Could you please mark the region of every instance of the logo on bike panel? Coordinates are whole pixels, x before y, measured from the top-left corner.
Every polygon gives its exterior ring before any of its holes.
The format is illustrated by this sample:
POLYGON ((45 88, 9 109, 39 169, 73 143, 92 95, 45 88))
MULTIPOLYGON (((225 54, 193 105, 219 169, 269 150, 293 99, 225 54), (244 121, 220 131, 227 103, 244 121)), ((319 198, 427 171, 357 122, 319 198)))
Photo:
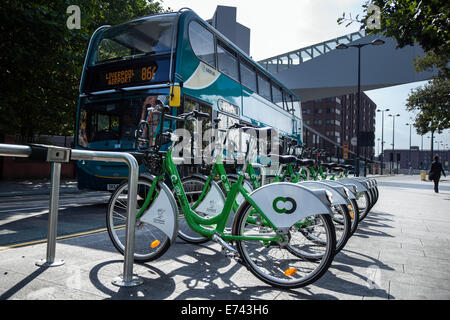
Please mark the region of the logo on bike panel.
POLYGON ((153 219, 153 222, 159 224, 165 224, 164 216, 165 210, 163 209, 158 209, 157 212, 157 217, 153 219))
POLYGON ((279 197, 275 198, 272 205, 274 210, 278 213, 281 214, 285 213, 286 214, 291 214, 296 210, 297 206, 296 201, 293 199, 289 197, 279 197))

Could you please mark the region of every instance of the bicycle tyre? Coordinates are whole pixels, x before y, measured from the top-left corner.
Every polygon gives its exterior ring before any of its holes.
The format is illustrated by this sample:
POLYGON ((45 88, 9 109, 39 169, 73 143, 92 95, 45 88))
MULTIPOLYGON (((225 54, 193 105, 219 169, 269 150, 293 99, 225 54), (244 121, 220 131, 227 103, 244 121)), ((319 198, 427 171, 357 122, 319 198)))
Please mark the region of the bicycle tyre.
MULTIPOLYGON (((199 234, 192 230, 187 223, 184 217, 184 214, 179 205, 179 223, 178 236, 186 242, 193 244, 202 244, 207 242, 210 240, 209 238, 199 234)), ((185 191, 186 191, 189 202, 192 206, 196 201, 204 186, 206 182, 207 178, 202 176, 189 176, 182 179, 181 182, 185 191), (195 193, 199 191, 199 194, 195 193), (188 193, 193 192, 190 194, 188 193)))
POLYGON ((360 218, 359 210, 357 202, 353 199, 349 199, 351 203, 353 214, 352 223, 351 227, 350 236, 352 236, 355 232, 356 231, 359 224, 360 218))
MULTIPOLYGON (((327 271, 333 260, 335 254, 336 240, 334 226, 330 215, 318 215, 314 217, 321 220, 324 227, 325 235, 327 240, 325 246, 320 246, 324 251, 319 262, 305 259, 291 253, 287 247, 276 244, 268 246, 261 241, 240 240, 236 241, 238 252, 243 262, 252 274, 262 281, 277 288, 290 289, 302 287, 312 283, 318 279, 327 271), (267 263, 267 267, 263 270, 261 265, 267 263), (308 269, 312 272, 305 273, 308 269), (287 274, 287 271, 292 271, 292 273, 287 274)), ((233 227, 233 235, 245 235, 247 229, 253 229, 260 227, 246 222, 249 214, 254 214, 253 209, 246 200, 240 207, 236 216, 233 227)), ((289 246, 293 246, 293 236, 301 235, 302 239, 306 239, 299 233, 292 234, 290 230, 290 235, 289 246)))
POLYGON ((370 197, 367 191, 365 191, 357 194, 357 199, 356 201, 358 205, 359 211, 359 222, 363 221, 368 214, 370 210, 370 197))
MULTIPOLYGON (((336 205, 331 207, 333 214, 331 217, 335 228, 336 238, 336 245, 335 254, 341 251, 344 247, 351 235, 351 227, 352 223, 348 207, 345 205, 336 205)), ((314 236, 314 231, 313 226, 305 228, 300 228, 299 231, 309 240, 319 245, 323 245, 327 244, 322 240, 314 236)), ((295 254, 298 254, 306 259, 321 259, 317 255, 311 256, 305 255, 301 253, 295 253, 295 251, 292 247, 291 252, 295 254)))
MULTIPOLYGON (((123 255, 125 250, 126 240, 126 230, 124 227, 127 217, 127 211, 128 181, 123 181, 112 194, 107 207, 106 222, 108 234, 115 248, 123 255)), ((143 222, 136 221, 135 232, 134 262, 147 262, 155 260, 162 256, 166 252, 170 246, 170 239, 162 231, 151 225, 143 222), (153 249, 151 245, 159 240, 159 244, 153 249)), ((138 180, 138 198, 136 212, 142 205, 145 199, 146 194, 153 182, 151 177, 140 176, 138 180)))

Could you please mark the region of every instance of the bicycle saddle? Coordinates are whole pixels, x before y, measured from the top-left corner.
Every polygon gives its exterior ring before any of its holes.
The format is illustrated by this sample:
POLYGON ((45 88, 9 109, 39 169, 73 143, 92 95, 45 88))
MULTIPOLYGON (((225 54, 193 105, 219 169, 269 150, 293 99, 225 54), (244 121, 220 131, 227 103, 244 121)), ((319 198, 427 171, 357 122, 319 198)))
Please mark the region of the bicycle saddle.
POLYGON ((271 127, 256 128, 254 127, 242 127, 239 129, 243 131, 242 132, 254 131, 255 132, 259 135, 261 133, 265 132, 266 134, 266 136, 271 135, 276 132, 276 129, 275 129, 271 127))
POLYGON ((281 164, 285 164, 292 163, 297 161, 297 158, 295 156, 289 155, 283 155, 279 156, 279 161, 281 164))
POLYGON ((146 157, 145 153, 137 152, 131 152, 130 154, 135 158, 139 165, 143 164, 144 160, 146 157))
POLYGON ((278 158, 279 163, 282 164, 292 163, 297 161, 298 160, 295 156, 289 155, 285 155, 269 154, 269 157, 277 159, 278 158))
POLYGON ((309 167, 314 166, 315 162, 313 159, 297 159, 297 164, 301 166, 304 166, 309 167))

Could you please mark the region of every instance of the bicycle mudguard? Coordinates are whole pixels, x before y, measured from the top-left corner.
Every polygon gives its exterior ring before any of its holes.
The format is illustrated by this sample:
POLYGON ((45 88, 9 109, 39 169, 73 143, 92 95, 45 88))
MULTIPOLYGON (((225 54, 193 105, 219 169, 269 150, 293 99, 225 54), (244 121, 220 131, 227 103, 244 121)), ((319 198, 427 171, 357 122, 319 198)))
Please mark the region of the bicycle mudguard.
POLYGON ((324 189, 329 191, 332 193, 333 199, 331 205, 347 205, 346 195, 345 194, 343 195, 334 187, 321 181, 302 181, 304 182, 299 182, 299 184, 308 188, 319 189, 324 189))
POLYGON ((373 180, 365 177, 355 177, 351 179, 355 179, 361 182, 366 185, 367 188, 370 189, 374 187, 374 185, 373 180))
POLYGON ((339 179, 338 181, 345 184, 352 184, 356 186, 358 194, 359 193, 368 191, 368 189, 365 184, 360 181, 357 180, 352 178, 345 178, 343 179, 339 179))
POLYGON ((220 187, 215 181, 211 181, 211 187, 210 189, 203 199, 194 210, 209 216, 216 216, 221 213, 225 204, 225 197, 220 187))
POLYGON ((356 186, 351 186, 348 184, 346 185, 337 181, 324 180, 319 182, 326 184, 327 184, 335 188, 342 196, 347 197, 347 198, 352 200, 356 200, 356 194, 355 196, 356 190, 356 186))
POLYGON ((328 198, 325 188, 321 189, 309 189, 299 184, 286 182, 279 182, 266 185, 252 192, 249 196, 262 211, 271 222, 278 228, 288 228, 297 222, 309 216, 320 214, 333 214, 330 208, 331 203, 328 198))
POLYGON ((157 228, 163 232, 169 237, 171 244, 175 242, 178 232, 178 209, 176 201, 171 191, 164 182, 159 182, 160 191, 157 198, 153 202, 149 208, 144 212, 140 219, 140 220, 149 224, 157 228))
POLYGON ((356 177, 357 180, 366 186, 367 189, 372 189, 374 188, 373 183, 372 181, 366 178, 364 178, 356 177))

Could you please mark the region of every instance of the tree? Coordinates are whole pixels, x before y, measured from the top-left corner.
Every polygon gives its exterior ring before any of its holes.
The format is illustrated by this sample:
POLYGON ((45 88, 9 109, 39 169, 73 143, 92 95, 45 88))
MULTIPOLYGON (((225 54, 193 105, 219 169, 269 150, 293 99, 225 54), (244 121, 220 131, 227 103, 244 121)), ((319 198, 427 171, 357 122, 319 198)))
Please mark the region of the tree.
POLYGON ((407 100, 406 109, 409 111, 418 111, 414 125, 419 135, 423 135, 429 132, 436 132, 440 133, 444 130, 450 127, 450 104, 449 100, 450 90, 450 83, 448 80, 440 79, 436 79, 423 86, 412 90, 407 100))
POLYGON ((366 31, 367 34, 382 34, 387 37, 391 37, 395 38, 400 48, 409 45, 413 45, 417 42, 421 45, 425 52, 433 51, 438 55, 449 55, 450 50, 449 31, 450 24, 449 20, 450 8, 450 3, 446 0, 369 0, 362 6, 365 13, 361 19, 355 18, 345 19, 345 12, 342 17, 338 18, 339 25, 349 20, 348 25, 354 22, 361 23, 361 29, 366 31), (370 23, 374 17, 371 7, 373 5, 377 6, 380 10, 379 14, 380 24, 380 29, 374 28, 370 23))
POLYGON ((114 1, 92 0, 83 1, 80 5, 81 13, 81 29, 68 30, 65 22, 69 16, 66 12, 68 6, 74 3, 69 0, 35 0, 31 1, 11 0, 3 0, 0 11, 0 73, 3 78, 0 83, 0 114, 0 133, 19 133, 24 136, 31 137, 35 134, 52 134, 71 135, 73 131, 78 95, 78 88, 85 56, 91 34, 98 26, 106 24, 116 24, 137 17, 161 12, 163 9, 159 1, 149 0, 118 0, 114 1))

